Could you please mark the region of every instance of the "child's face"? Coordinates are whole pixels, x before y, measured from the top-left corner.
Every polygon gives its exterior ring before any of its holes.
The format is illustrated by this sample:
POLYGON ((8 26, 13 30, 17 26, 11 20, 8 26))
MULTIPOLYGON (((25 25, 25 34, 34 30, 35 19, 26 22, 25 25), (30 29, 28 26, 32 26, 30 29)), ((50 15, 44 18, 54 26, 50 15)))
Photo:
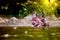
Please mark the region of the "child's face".
POLYGON ((38 18, 43 18, 41 16, 38 18))

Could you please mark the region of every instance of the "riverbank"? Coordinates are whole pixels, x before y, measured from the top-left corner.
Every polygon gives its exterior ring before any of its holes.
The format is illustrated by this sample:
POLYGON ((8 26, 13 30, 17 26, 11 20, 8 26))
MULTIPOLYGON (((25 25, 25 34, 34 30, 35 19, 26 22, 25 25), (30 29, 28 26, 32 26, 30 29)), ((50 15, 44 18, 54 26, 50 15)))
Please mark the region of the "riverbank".
MULTIPOLYGON (((17 27, 24 26, 28 26, 33 27, 31 20, 32 19, 32 15, 29 15, 23 18, 24 19, 19 19, 14 17, 8 18, 4 18, 0 17, 0 27, 5 26, 19 26, 17 27)), ((56 18, 54 16, 52 20, 49 19, 49 17, 47 17, 48 21, 49 21, 49 25, 55 27, 56 26, 60 26, 60 20, 59 20, 56 18)))

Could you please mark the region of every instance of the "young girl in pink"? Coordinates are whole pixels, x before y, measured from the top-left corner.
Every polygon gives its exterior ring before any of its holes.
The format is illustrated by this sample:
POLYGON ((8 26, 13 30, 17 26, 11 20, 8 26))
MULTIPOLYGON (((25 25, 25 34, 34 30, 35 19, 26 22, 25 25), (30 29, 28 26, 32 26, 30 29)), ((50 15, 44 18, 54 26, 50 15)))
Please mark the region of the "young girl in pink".
POLYGON ((37 16, 37 14, 34 14, 32 18, 32 23, 34 26, 35 27, 40 27, 41 25, 41 21, 37 16))

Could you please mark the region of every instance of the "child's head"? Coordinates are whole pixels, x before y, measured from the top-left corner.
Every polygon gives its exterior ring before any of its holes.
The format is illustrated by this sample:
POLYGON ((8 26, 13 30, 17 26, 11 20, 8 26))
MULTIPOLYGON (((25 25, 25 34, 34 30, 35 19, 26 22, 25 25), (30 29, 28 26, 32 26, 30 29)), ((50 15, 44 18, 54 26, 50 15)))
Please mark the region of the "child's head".
POLYGON ((36 17, 37 17, 37 13, 34 13, 33 16, 36 17))

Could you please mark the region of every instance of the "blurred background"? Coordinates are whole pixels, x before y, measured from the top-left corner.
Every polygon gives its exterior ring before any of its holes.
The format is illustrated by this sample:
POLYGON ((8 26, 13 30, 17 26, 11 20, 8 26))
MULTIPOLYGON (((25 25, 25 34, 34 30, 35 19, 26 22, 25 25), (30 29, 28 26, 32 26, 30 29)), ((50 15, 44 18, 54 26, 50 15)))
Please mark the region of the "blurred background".
POLYGON ((34 11, 36 11, 38 15, 42 12, 44 12, 45 16, 49 16, 56 15, 54 16, 59 17, 60 15, 60 0, 0 0, 0 16, 3 16, 1 15, 10 17, 14 16, 18 18, 23 18, 28 15, 31 14, 33 14, 34 11))
POLYGON ((57 19, 60 18, 60 4, 60 0, 0 0, 0 40, 60 40, 60 19, 58 21, 57 19), (37 13, 39 17, 42 12, 44 13, 46 18, 48 19, 47 16, 48 17, 49 17, 53 19, 53 20, 50 20, 49 18, 49 21, 50 27, 47 29, 43 29, 43 26, 41 30, 41 28, 37 28, 31 27, 32 23, 31 22, 32 15, 34 12, 38 12, 37 13), (16 18, 23 18, 24 19, 19 19, 16 18), (17 20, 16 19, 18 20, 16 21, 13 20, 17 20), (13 27, 11 27, 12 24, 13 27), (19 27, 17 27, 18 24, 19 27), (11 18, 12 20, 10 20, 11 18), (54 20, 55 18, 56 20, 54 20))

